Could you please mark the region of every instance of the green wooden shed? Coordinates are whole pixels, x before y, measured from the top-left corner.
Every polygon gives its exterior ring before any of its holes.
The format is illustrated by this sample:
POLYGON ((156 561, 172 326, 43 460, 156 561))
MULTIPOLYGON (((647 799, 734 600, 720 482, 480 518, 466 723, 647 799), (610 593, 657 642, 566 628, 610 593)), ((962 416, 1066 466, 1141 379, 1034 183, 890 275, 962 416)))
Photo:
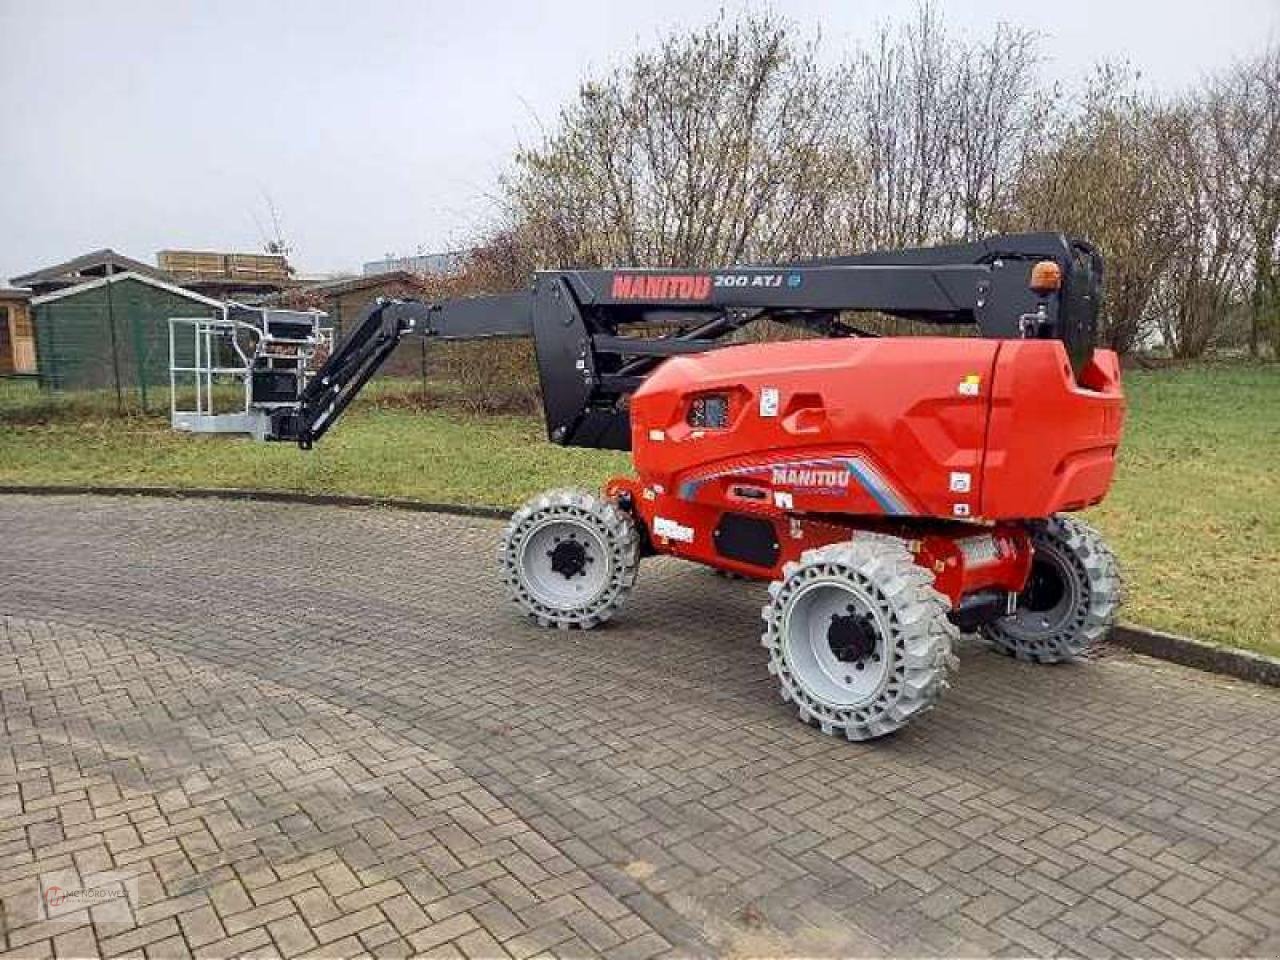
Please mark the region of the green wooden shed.
POLYGON ((123 272, 32 299, 32 305, 40 385, 52 390, 107 389, 135 393, 144 407, 164 405, 168 401, 155 389, 169 384, 169 319, 175 317, 221 317, 225 306, 221 302, 140 273, 123 272))

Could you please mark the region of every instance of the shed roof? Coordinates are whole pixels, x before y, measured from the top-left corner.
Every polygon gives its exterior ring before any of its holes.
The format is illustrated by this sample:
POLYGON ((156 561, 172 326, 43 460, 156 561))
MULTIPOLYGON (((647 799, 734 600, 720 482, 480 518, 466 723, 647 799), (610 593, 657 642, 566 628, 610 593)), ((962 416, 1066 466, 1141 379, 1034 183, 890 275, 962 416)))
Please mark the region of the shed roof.
POLYGON ((402 283, 421 289, 426 289, 426 283, 421 275, 401 270, 381 274, 337 279, 306 285, 300 288, 306 292, 311 292, 326 296, 330 296, 367 289, 372 289, 395 283, 402 283))
POLYGON ((6 288, 0 287, 0 300, 14 301, 17 300, 25 301, 31 299, 32 295, 31 291, 27 289, 22 289, 6 288))
POLYGON ((134 280, 196 302, 221 309, 225 307, 224 303, 164 281, 151 276, 131 271, 113 274, 41 296, 35 297, 30 302, 35 306, 73 296, 125 280, 134 280))
POLYGON ((14 286, 27 287, 53 283, 79 284, 85 271, 106 268, 110 273, 129 272, 162 280, 171 279, 168 275, 154 267, 118 253, 108 248, 90 252, 62 263, 9 279, 14 286))

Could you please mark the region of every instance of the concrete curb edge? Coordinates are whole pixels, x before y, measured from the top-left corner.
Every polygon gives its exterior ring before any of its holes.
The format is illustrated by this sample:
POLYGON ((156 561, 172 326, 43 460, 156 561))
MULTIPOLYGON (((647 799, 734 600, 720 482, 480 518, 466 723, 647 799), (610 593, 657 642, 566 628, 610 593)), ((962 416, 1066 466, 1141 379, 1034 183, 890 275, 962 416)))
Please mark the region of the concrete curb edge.
POLYGON ((280 490, 263 490, 239 488, 199 488, 144 486, 68 485, 41 486, 31 485, 0 485, 0 495, 11 494, 46 496, 69 495, 131 496, 182 499, 208 499, 245 500, 327 506, 376 507, 487 518, 507 518, 512 510, 492 506, 439 503, 403 498, 336 494, 313 494, 280 490))
POLYGON ((1280 686, 1280 659, 1244 650, 1221 646, 1198 640, 1126 623, 1115 626, 1110 639, 1111 643, 1134 652, 1202 670, 1270 686, 1280 686))

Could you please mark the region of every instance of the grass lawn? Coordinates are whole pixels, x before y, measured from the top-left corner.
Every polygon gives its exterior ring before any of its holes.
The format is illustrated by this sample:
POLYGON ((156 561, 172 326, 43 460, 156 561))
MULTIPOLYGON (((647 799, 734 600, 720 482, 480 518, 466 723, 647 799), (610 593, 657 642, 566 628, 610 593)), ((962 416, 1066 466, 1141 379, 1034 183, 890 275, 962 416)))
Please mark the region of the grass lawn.
MULTIPOLYGON (((1115 547, 1126 571, 1128 620, 1211 640, 1280 655, 1280 366, 1210 366, 1126 375, 1130 412, 1117 481, 1110 498, 1090 515, 1115 547)), ((175 435, 160 416, 106 416, 103 398, 43 399, 30 384, 0 383, 0 484, 98 484, 251 487, 318 492, 342 492, 509 506, 544 487, 574 482, 592 485, 629 468, 626 455, 555 447, 544 441, 541 422, 518 416, 473 416, 448 405, 424 412, 398 401, 394 386, 381 386, 369 402, 363 401, 308 455, 290 445, 258 444, 242 438, 175 435)))

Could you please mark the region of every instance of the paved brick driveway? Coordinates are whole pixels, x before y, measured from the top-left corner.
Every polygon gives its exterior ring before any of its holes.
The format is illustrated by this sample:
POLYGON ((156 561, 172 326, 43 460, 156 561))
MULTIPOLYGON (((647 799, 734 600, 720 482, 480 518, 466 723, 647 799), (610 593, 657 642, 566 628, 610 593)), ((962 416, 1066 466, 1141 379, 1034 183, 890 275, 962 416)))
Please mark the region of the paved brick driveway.
POLYGON ((596 955, 641 959, 662 954, 1280 954, 1280 692, 1121 655, 1063 669, 1026 667, 973 647, 964 651, 960 680, 939 710, 891 740, 864 746, 829 740, 795 722, 773 692, 758 643, 760 588, 666 561, 647 564, 634 603, 614 626, 585 636, 526 627, 501 600, 491 568, 494 522, 385 511, 202 502, 0 496, 0 882, 2 947, 22 956, 58 954, 237 955, 596 955))

